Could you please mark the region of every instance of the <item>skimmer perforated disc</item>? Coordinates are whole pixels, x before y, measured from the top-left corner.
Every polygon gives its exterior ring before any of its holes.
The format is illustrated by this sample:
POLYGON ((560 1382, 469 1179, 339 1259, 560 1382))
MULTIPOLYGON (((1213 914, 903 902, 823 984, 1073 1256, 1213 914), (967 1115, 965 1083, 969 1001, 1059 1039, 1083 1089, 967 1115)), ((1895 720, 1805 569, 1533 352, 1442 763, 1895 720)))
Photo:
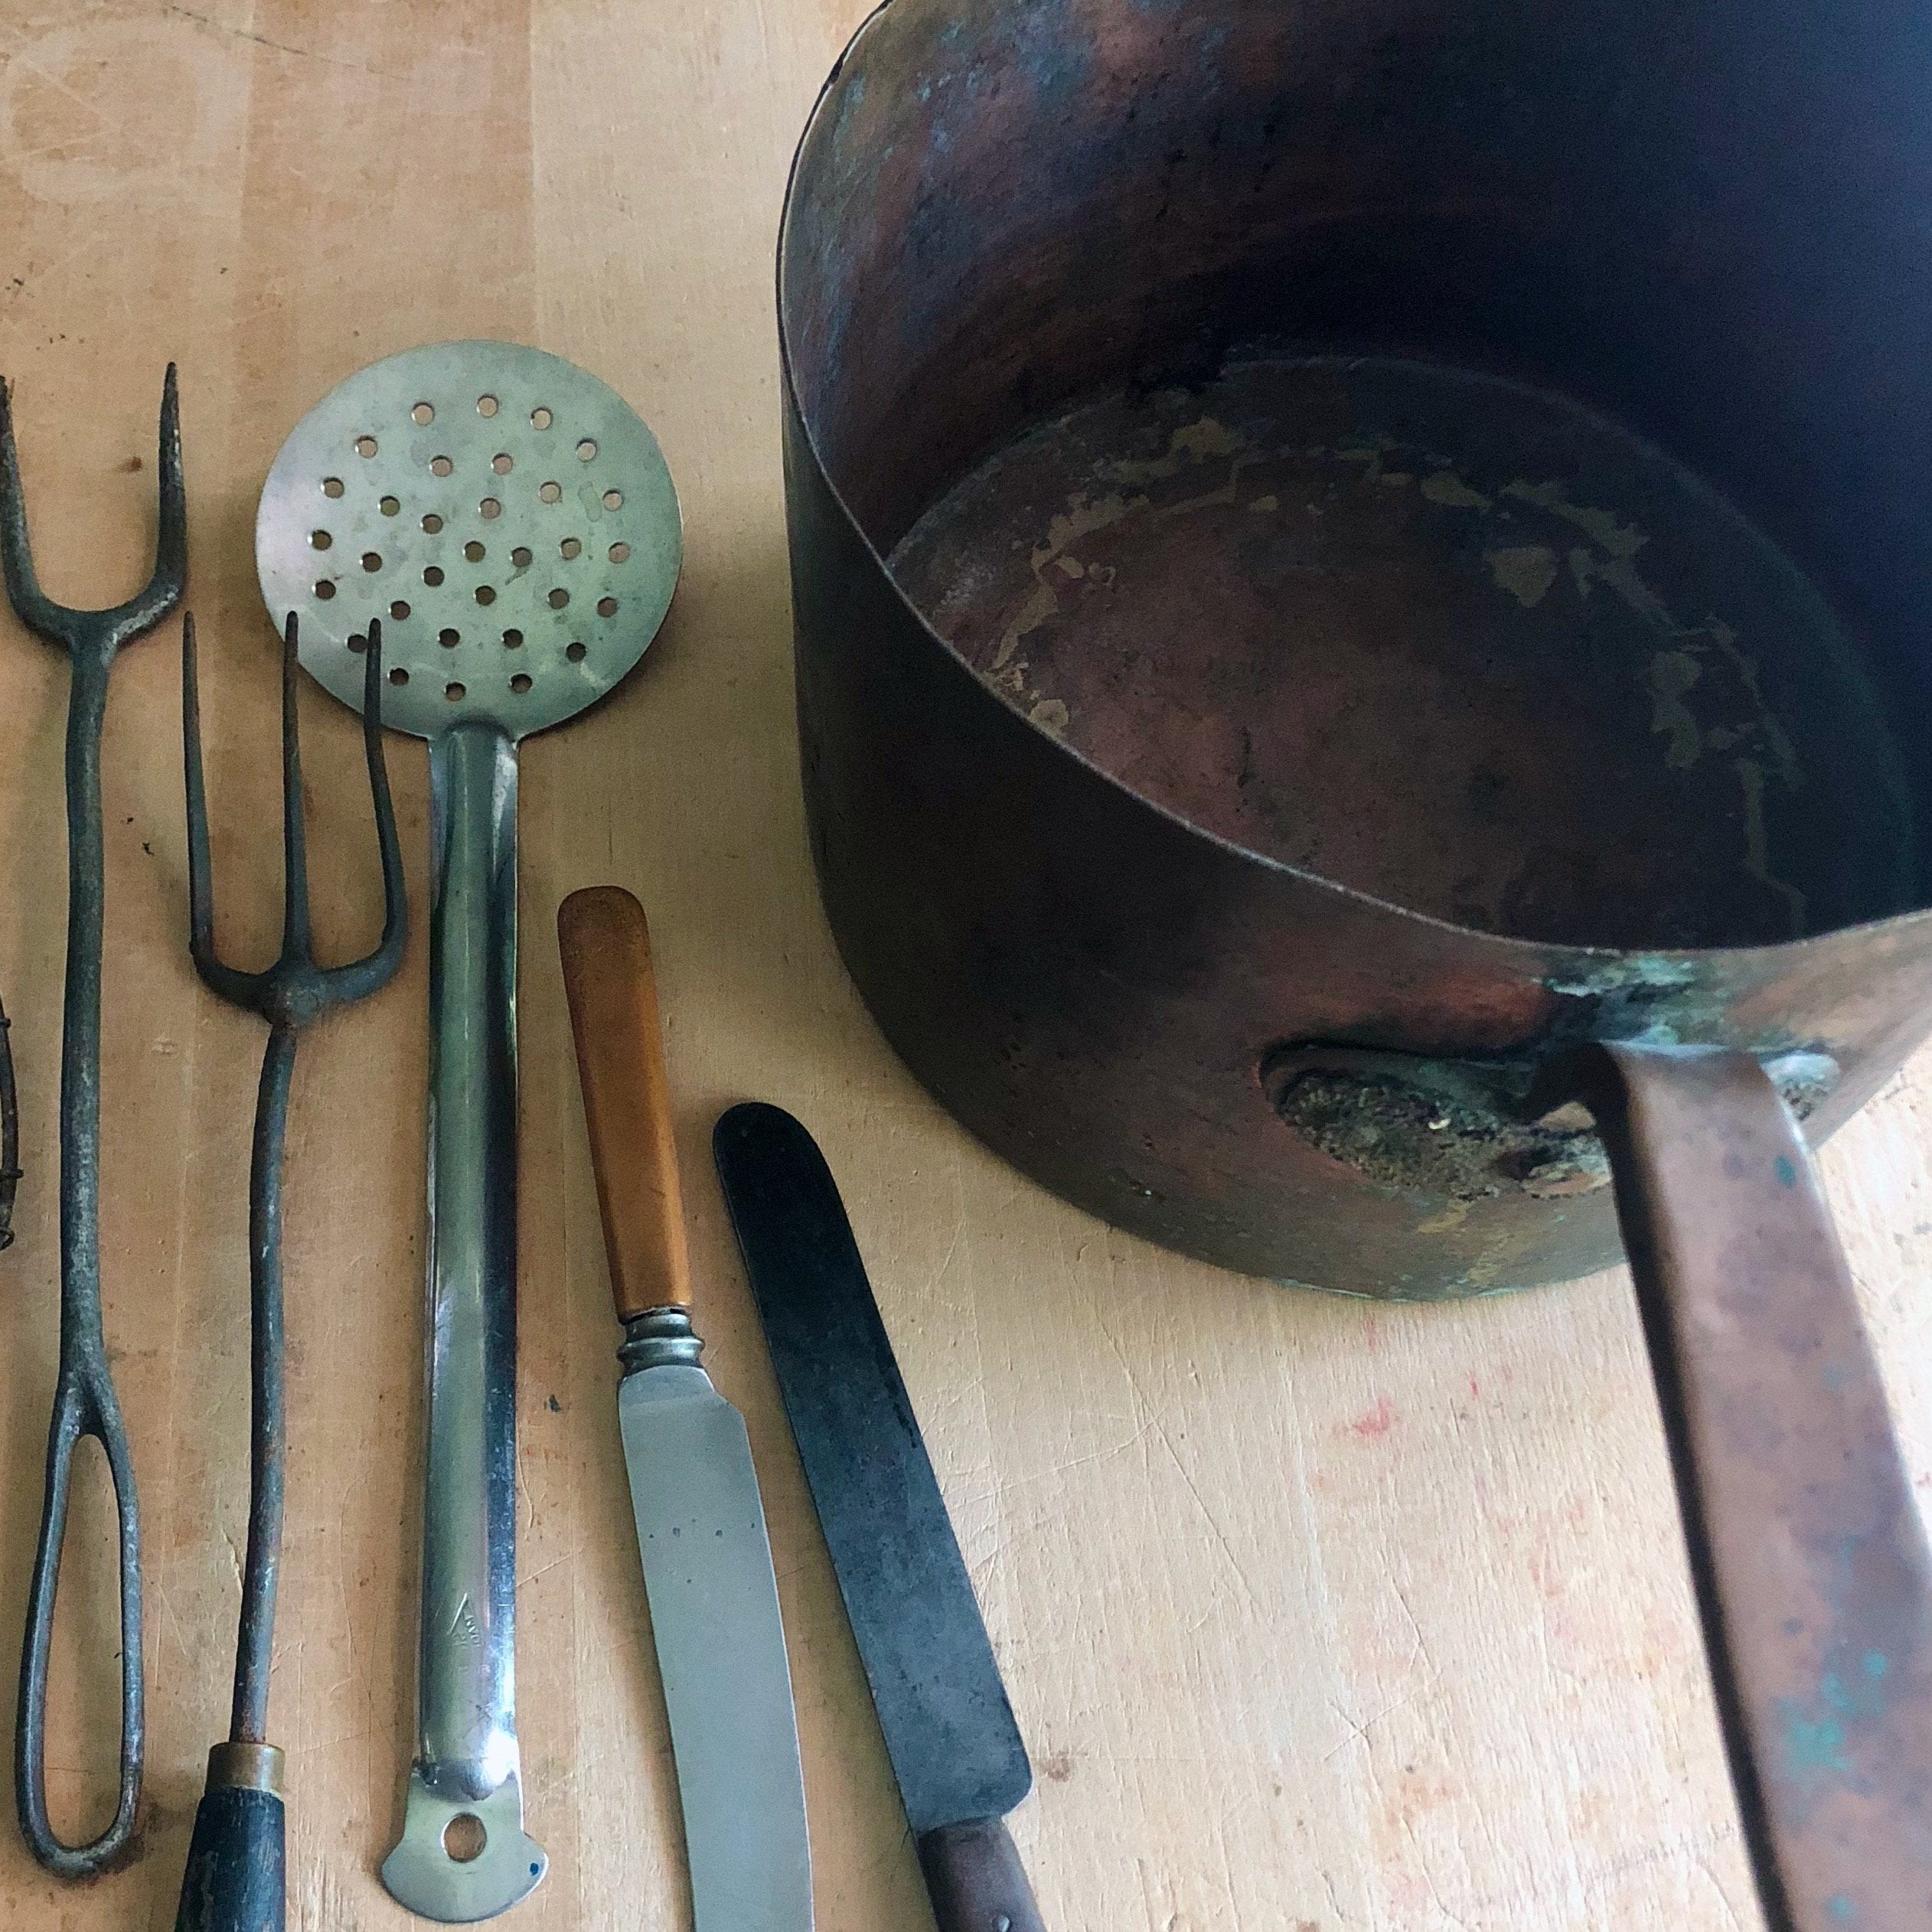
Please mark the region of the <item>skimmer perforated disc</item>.
POLYGON ((677 494, 655 437, 626 403, 602 382, 560 357, 514 344, 469 340, 409 350, 352 374, 314 407, 292 432, 272 466, 257 510, 256 554, 261 589, 278 626, 291 610, 299 615, 301 661, 334 696, 359 709, 368 626, 380 618, 387 674, 383 722, 426 737, 461 720, 490 720, 515 739, 560 722, 603 695, 637 663, 668 609, 682 555, 677 494))

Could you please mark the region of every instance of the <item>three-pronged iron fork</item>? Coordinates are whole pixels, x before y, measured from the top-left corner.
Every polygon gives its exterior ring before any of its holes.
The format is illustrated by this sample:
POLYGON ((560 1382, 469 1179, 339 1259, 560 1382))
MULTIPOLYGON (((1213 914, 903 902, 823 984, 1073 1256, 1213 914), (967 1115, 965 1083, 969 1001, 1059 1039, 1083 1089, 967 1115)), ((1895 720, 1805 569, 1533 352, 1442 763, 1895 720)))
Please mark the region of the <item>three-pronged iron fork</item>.
POLYGON ((187 577, 186 522, 175 367, 166 371, 159 429, 158 525, 155 570, 147 586, 119 606, 86 612, 57 605, 41 591, 32 561, 6 385, 0 382, 0 560, 11 606, 26 626, 69 652, 71 681, 64 750, 69 880, 59 1124, 61 1305, 58 1373, 50 1428, 44 1501, 28 1608, 16 1736, 16 1793, 21 1830, 38 1860, 63 1878, 90 1877, 116 1861, 130 1846, 136 1825, 144 1745, 139 1512, 125 1428, 106 1357, 102 1324, 98 1229, 100 1017, 104 886, 100 743, 110 670, 120 649, 155 627, 179 602, 187 577), (113 1820, 96 1839, 77 1847, 60 1839, 47 1818, 45 1787, 47 1681, 54 1611, 76 1447, 87 1436, 100 1442, 109 1467, 117 1509, 120 1600, 122 1701, 118 1800, 113 1820))
POLYGON ((406 899, 400 845, 381 745, 381 625, 371 623, 365 645, 363 732, 383 875, 386 920, 375 950, 350 964, 324 968, 315 957, 308 884, 296 693, 298 618, 287 618, 282 658, 284 919, 281 955, 266 971, 246 972, 223 962, 215 950, 209 834, 201 746, 195 645, 191 615, 183 627, 183 722, 192 959, 204 983, 227 1002, 261 1016, 270 1026, 258 1092, 250 1166, 251 1481, 249 1527, 243 1574, 230 1738, 212 1749, 184 1878, 177 1932, 259 1932, 283 1924, 284 1826, 280 1752, 266 1737, 282 1503, 286 1436, 283 1389, 282 1155, 299 1033, 321 1014, 371 995, 393 977, 406 947, 406 899))

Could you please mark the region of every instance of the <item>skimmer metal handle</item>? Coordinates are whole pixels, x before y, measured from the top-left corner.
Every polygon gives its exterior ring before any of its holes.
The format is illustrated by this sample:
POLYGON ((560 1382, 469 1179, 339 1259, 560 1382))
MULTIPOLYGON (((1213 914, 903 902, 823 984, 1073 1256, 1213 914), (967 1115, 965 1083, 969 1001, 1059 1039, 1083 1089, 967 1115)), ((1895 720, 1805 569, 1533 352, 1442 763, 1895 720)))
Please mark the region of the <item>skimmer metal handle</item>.
POLYGON ((408 1785, 403 1833, 380 1875, 390 1893, 409 1909, 439 1921, 463 1922, 494 1916, 525 1896, 543 1877, 546 1855, 523 1831, 514 1689, 517 1103, 515 1010, 517 759, 509 737, 486 723, 450 727, 430 742, 433 875, 431 927, 428 1430, 419 1669, 419 1748, 408 1785))

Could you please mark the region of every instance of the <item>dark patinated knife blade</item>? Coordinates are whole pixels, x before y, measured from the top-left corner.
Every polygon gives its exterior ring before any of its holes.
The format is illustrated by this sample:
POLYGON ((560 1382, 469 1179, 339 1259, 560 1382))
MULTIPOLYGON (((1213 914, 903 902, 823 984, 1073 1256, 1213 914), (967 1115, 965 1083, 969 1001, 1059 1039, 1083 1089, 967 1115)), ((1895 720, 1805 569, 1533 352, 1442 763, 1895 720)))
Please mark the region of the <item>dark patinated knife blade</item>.
POLYGON ((961 1554, 835 1183, 815 1143, 798 1121, 775 1106, 748 1103, 726 1111, 713 1131, 714 1156, 798 1448, 820 1519, 942 1932, 1044 1932, 1030 1888, 1002 1819, 1031 1790, 1032 1773, 961 1554))

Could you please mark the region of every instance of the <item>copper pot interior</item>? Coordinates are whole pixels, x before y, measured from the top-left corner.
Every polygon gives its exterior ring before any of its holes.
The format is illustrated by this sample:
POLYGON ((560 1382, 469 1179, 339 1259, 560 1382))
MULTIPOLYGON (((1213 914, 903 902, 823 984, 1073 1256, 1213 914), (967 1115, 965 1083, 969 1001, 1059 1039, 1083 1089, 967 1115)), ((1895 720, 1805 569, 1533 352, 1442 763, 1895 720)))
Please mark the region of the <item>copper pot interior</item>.
POLYGON ((1874 321, 1874 286, 1900 269, 1851 255, 1843 209, 1822 206, 1820 184, 1683 174, 1721 103, 1663 73, 1647 98, 1627 85, 1637 44, 1552 42, 1570 71, 1513 73, 1508 18, 1447 47, 1354 20, 1297 28, 1278 8, 1074 8, 967 16, 949 38, 883 16, 860 43, 863 86, 837 82, 806 145, 814 191, 795 212, 786 268, 788 344, 804 416, 835 484, 915 606, 1000 698, 1137 792, 1235 844, 1438 919, 1526 939, 1637 949, 1759 945, 1921 906, 1924 716, 1901 460, 1862 415, 1877 386, 1924 385, 1874 321))

